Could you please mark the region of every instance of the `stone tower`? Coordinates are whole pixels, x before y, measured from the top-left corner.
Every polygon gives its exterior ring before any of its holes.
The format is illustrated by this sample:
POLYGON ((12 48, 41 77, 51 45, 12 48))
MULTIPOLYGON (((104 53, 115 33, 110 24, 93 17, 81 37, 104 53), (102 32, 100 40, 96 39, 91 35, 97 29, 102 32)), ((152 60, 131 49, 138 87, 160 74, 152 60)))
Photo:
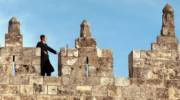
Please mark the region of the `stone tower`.
POLYGON ((178 83, 180 80, 180 47, 178 43, 179 43, 177 37, 176 39, 174 20, 174 11, 172 7, 168 4, 164 7, 163 11, 162 20, 162 27, 161 31, 160 36, 158 36, 156 41, 151 45, 151 50, 135 50, 130 53, 129 58, 129 77, 135 79, 139 79, 143 84, 143 80, 147 85, 150 84, 152 88, 153 87, 157 85, 161 87, 155 89, 155 91, 159 91, 154 93, 155 96, 156 94, 156 99, 158 98, 170 100, 177 100, 180 96, 179 87, 178 83))
POLYGON ((0 74, 17 75, 39 75, 40 73, 40 50, 39 48, 23 47, 23 37, 20 31, 20 23, 17 19, 16 17, 12 17, 9 21, 8 29, 8 33, 5 34, 5 47, 1 47, 0 50, 0 59, 1 57, 0 63, 2 67, 0 67, 0 68, 4 69, 5 72, 4 72, 0 74), (8 70, 5 70, 6 69, 8 70))
POLYGON ((162 23, 162 27, 160 36, 158 36, 156 42, 151 44, 151 50, 145 51, 146 50, 136 51, 132 51, 132 52, 129 57, 130 57, 129 74, 130 78, 131 77, 150 79, 158 78, 165 79, 169 79, 177 77, 176 74, 177 76, 179 72, 177 71, 175 71, 179 69, 178 65, 179 59, 179 47, 178 40, 176 37, 174 29, 175 28, 174 23, 174 12, 172 7, 168 4, 164 7, 163 12, 162 23))
POLYGON ((100 49, 96 47, 96 40, 91 36, 90 27, 89 23, 85 20, 83 20, 80 26, 80 37, 75 40, 75 47, 77 47, 72 49, 68 48, 62 48, 60 53, 59 56, 59 74, 63 76, 69 76, 78 78, 80 77, 104 76, 109 76, 109 77, 113 76, 112 70, 113 72, 113 66, 112 51, 108 49, 100 49))
POLYGON ((12 17, 9 21, 8 29, 8 33, 6 33, 5 38, 5 47, 23 47, 23 39, 22 35, 20 31, 20 23, 17 19, 16 17, 12 17))

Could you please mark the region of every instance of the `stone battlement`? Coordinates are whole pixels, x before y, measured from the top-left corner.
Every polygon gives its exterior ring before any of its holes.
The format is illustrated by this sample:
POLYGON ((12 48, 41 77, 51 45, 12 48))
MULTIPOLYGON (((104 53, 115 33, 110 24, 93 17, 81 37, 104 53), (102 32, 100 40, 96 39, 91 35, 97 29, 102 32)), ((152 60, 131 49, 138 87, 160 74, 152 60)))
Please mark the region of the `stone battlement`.
POLYGON ((179 87, 180 80, 180 47, 177 37, 176 39, 174 20, 174 10, 168 3, 164 8, 162 17, 163 19, 161 32, 156 41, 151 44, 151 50, 133 50, 129 55, 129 78, 118 78, 114 77, 113 72, 113 53, 111 49, 102 49, 97 47, 97 43, 94 37, 92 36, 89 23, 85 20, 81 23, 80 28, 80 35, 75 41, 75 48, 70 48, 66 47, 61 49, 58 58, 58 77, 44 77, 40 75, 40 56, 41 58, 40 48, 30 47, 23 47, 23 37, 20 30, 20 22, 14 17, 11 18, 9 22, 8 31, 5 35, 5 47, 0 47, 0 100, 180 100, 180 85, 179 87))

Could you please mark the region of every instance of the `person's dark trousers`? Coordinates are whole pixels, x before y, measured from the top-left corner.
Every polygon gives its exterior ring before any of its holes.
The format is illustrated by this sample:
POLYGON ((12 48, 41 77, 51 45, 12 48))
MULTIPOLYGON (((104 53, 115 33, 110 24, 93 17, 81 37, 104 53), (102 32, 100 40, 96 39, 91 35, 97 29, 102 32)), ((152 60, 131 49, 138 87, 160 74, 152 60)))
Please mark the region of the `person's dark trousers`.
POLYGON ((48 76, 51 76, 51 71, 50 73, 46 73, 44 71, 40 73, 42 74, 40 75, 45 76, 45 74, 48 76))
POLYGON ((45 70, 44 72, 41 68, 41 76, 45 76, 45 70))
POLYGON ((51 76, 51 73, 47 73, 47 76, 51 76))

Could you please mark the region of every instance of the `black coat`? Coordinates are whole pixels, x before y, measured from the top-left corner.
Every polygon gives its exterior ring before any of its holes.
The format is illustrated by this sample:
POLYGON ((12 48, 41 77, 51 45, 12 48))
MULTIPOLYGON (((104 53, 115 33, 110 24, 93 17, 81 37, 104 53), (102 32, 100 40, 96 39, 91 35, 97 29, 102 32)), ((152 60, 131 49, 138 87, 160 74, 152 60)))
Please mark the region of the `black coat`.
POLYGON ((41 42, 38 42, 36 47, 40 47, 41 49, 41 74, 42 72, 49 73, 54 71, 54 69, 50 62, 48 52, 49 51, 55 54, 57 54, 57 52, 46 44, 40 41, 41 42))

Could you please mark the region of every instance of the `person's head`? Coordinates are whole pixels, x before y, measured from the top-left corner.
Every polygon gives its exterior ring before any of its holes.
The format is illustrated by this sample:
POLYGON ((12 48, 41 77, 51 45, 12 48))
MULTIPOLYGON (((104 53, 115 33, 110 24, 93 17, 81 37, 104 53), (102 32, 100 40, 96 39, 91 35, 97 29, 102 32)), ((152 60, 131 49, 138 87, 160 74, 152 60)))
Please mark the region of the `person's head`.
POLYGON ((47 42, 47 37, 46 36, 42 34, 41 36, 40 34, 40 40, 43 42, 47 42))

